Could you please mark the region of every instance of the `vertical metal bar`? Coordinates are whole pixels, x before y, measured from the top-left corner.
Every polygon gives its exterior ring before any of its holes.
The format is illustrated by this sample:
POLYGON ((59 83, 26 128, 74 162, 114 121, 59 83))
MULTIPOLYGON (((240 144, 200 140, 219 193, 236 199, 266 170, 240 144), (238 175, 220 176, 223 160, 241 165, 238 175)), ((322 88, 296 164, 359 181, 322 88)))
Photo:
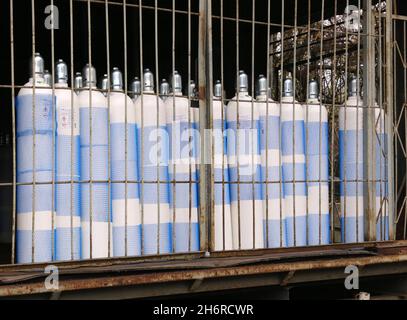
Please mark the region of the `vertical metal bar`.
MULTIPOLYGON (((192 167, 191 160, 193 153, 191 152, 193 143, 195 143, 193 136, 191 138, 192 130, 192 124, 191 119, 192 109, 190 108, 191 102, 191 94, 188 94, 188 125, 190 133, 189 134, 189 138, 190 148, 189 152, 190 152, 188 160, 189 164, 189 181, 188 185, 189 189, 189 204, 188 208, 189 212, 189 227, 188 248, 188 252, 191 252, 192 232, 192 172, 192 167)), ((188 58, 188 84, 191 80, 191 0, 188 0, 187 19, 188 17, 188 54, 187 52, 188 58)), ((196 164, 194 164, 194 165, 196 169, 196 164)))
MULTIPOLYGON (((56 112, 55 83, 54 79, 55 73, 55 51, 54 44, 55 46, 54 31, 54 25, 51 28, 51 69, 52 79, 51 83, 52 93, 52 138, 52 183, 51 189, 52 189, 51 217, 52 222, 51 227, 51 246, 52 250, 51 255, 51 260, 54 260, 55 256, 55 204, 55 171, 56 173, 55 160, 56 141, 55 137, 56 135, 55 132, 56 127, 55 120, 56 122, 55 113, 56 112)), ((54 0, 51 0, 51 5, 53 9, 54 6, 54 0)), ((51 11, 53 16, 54 12, 51 11)), ((54 17, 51 18, 54 19, 54 17)))
MULTIPOLYGON (((74 200, 74 182, 73 178, 74 162, 74 121, 75 117, 74 112, 74 103, 75 95, 74 89, 75 85, 74 74, 74 52, 73 29, 73 0, 70 0, 70 47, 71 83, 71 127, 70 150, 71 154, 70 159, 70 219, 70 238, 71 256, 71 260, 74 260, 74 218, 73 214, 74 200)), ((76 199, 77 202, 80 199, 76 199)))
MULTIPOLYGON (((141 90, 141 96, 140 94, 141 104, 141 126, 140 130, 141 142, 144 141, 144 81, 143 58, 143 39, 142 16, 142 0, 139 0, 139 54, 141 90)), ((140 166, 141 170, 141 186, 140 190, 141 212, 141 220, 142 226, 141 231, 142 229, 141 236, 141 255, 145 254, 144 253, 144 182, 144 165, 145 161, 144 156, 144 145, 145 144, 141 143, 141 158, 140 156, 141 162, 140 166)))
POLYGON ((242 242, 241 235, 241 209, 240 186, 240 136, 239 132, 240 128, 240 101, 239 96, 240 91, 239 86, 239 58, 240 60, 239 51, 239 47, 240 43, 239 38, 239 0, 236 0, 236 82, 237 114, 236 118, 237 122, 237 128, 236 133, 237 131, 236 141, 237 139, 236 148, 237 152, 236 152, 237 172, 237 190, 238 212, 238 248, 240 251, 242 242))
MULTIPOLYGON (((361 86, 360 85, 361 81, 360 80, 360 53, 361 45, 360 41, 361 37, 361 29, 358 24, 357 39, 358 39, 357 52, 357 89, 356 124, 357 137, 356 140, 356 162, 358 165, 361 154, 360 156, 359 151, 359 121, 359 111, 361 107, 359 106, 361 93, 360 90, 361 86)), ((365 183, 359 179, 359 167, 360 166, 356 165, 356 196, 357 200, 356 205, 356 242, 360 242, 359 235, 359 228, 362 226, 359 226, 359 218, 360 214, 358 196, 359 198, 359 187, 360 183, 365 183)), ((358 12, 361 13, 361 0, 358 0, 358 12)), ((362 156, 363 158, 363 153, 362 156)))
POLYGON ((297 16, 298 0, 295 0, 294 7, 294 54, 293 52, 294 57, 293 68, 293 132, 293 146, 292 150, 293 154, 292 161, 293 159, 293 203, 293 222, 294 244, 293 242, 294 247, 297 246, 297 238, 296 229, 297 231, 296 214, 297 209, 296 206, 296 185, 297 181, 296 176, 296 152, 295 148, 296 144, 296 139, 295 135, 297 123, 296 125, 296 110, 295 103, 296 105, 297 85, 297 81, 296 77, 297 67, 297 16))
POLYGON ((11 90, 12 112, 12 142, 13 146, 12 155, 13 162, 12 185, 12 194, 13 192, 12 201, 12 237, 11 260, 11 264, 16 263, 15 255, 16 243, 16 169, 17 171, 16 162, 16 125, 15 102, 15 86, 14 45, 14 7, 13 0, 10 0, 10 46, 11 62, 11 90))
POLYGON ((375 128, 375 94, 376 90, 375 83, 375 58, 374 19, 371 0, 363 0, 363 10, 364 14, 363 25, 363 30, 365 34, 363 38, 363 59, 364 65, 363 73, 364 99, 363 126, 364 144, 363 148, 364 170, 364 184, 365 240, 374 242, 376 233, 376 183, 374 182, 376 179, 376 162, 374 142, 376 137, 375 128))
POLYGON ((209 252, 209 240, 211 237, 209 225, 210 225, 210 218, 213 216, 211 203, 213 198, 213 179, 212 164, 208 164, 207 160, 212 158, 212 154, 211 139, 206 139, 205 132, 211 129, 212 101, 212 8, 212 1, 200 0, 199 13, 199 36, 198 53, 199 75, 199 109, 200 121, 199 120, 201 140, 200 143, 201 147, 200 166, 200 220, 200 243, 201 251, 209 252))
POLYGON ((36 77, 34 70, 35 70, 34 65, 35 63, 34 58, 36 49, 35 20, 35 0, 32 0, 31 2, 32 38, 32 55, 33 85, 32 113, 33 135, 33 141, 32 160, 33 170, 32 177, 33 181, 32 188, 32 236, 31 241, 32 246, 31 250, 32 258, 32 263, 36 262, 35 261, 35 223, 36 209, 35 211, 36 205, 36 160, 35 162, 36 154, 36 129, 35 122, 36 114, 35 109, 36 101, 35 97, 36 89, 36 85, 35 81, 36 77))
MULTIPOLYGON (((109 5, 108 0, 105 0, 105 21, 106 43, 106 53, 107 75, 107 80, 109 85, 107 91, 106 96, 108 111, 108 203, 111 204, 111 190, 112 186, 111 175, 111 138, 110 121, 111 123, 110 114, 110 107, 111 109, 110 100, 110 96, 111 89, 110 84, 111 84, 110 61, 110 42, 109 19, 109 5)), ((111 220, 112 214, 111 207, 109 204, 108 209, 108 257, 110 258, 112 255, 111 249, 112 245, 111 240, 112 242, 112 234, 111 236, 112 228, 112 218, 111 220)))
MULTIPOLYGON (((343 166, 344 173, 343 176, 343 181, 340 181, 340 183, 343 183, 344 188, 343 205, 342 203, 343 209, 343 220, 344 222, 342 227, 343 229, 342 234, 343 232, 343 242, 346 243, 347 225, 346 221, 347 217, 347 165, 346 160, 343 166)), ((349 52, 349 45, 347 40, 345 43, 345 88, 344 90, 347 97, 348 85, 348 66, 349 60, 348 56, 349 52)), ((344 132, 347 132, 348 100, 345 96, 345 101, 343 108, 344 108, 344 132)), ((343 158, 347 160, 347 139, 345 136, 344 143, 344 151, 343 158)), ((345 39, 349 39, 349 29, 345 27, 345 39)), ((349 0, 347 0, 347 8, 349 5, 349 0)), ((359 49, 357 53, 359 55, 359 49)))
MULTIPOLYGON (((154 8, 155 24, 154 39, 155 37, 155 59, 156 87, 157 85, 156 94, 156 107, 157 117, 156 122, 157 130, 161 129, 160 128, 159 103, 160 96, 159 98, 159 78, 158 45, 158 0, 155 0, 154 8)), ((159 156, 161 150, 157 149, 157 164, 156 168, 157 180, 157 200, 158 204, 157 209, 157 217, 158 215, 157 224, 157 254, 160 254, 160 248, 161 250, 160 243, 161 224, 160 217, 161 219, 160 186, 161 179, 160 174, 160 163, 159 156)))
POLYGON ((387 117, 386 124, 388 131, 387 137, 388 141, 387 145, 388 159, 387 183, 388 187, 388 198, 389 220, 389 239, 396 239, 395 224, 395 200, 394 193, 395 191, 394 186, 395 182, 394 167, 395 158, 394 151, 394 137, 393 132, 394 128, 393 111, 394 113, 393 96, 393 85, 395 84, 393 81, 393 36, 392 29, 393 21, 392 17, 393 9, 393 0, 386 0, 386 15, 385 45, 386 67, 385 72, 386 79, 385 83, 386 96, 385 94, 387 117))
MULTIPOLYGON (((281 24, 281 44, 280 51, 281 49, 280 62, 281 69, 280 80, 280 90, 279 95, 280 105, 279 116, 281 120, 282 117, 282 108, 284 107, 282 103, 283 92, 284 74, 284 60, 285 26, 284 28, 285 22, 285 4, 284 0, 281 0, 281 15, 282 19, 281 24)), ((285 220, 283 220, 284 214, 283 207, 285 200, 283 196, 283 182, 282 159, 282 151, 279 154, 279 169, 280 203, 280 247, 283 247, 283 236, 285 236, 284 231, 283 223, 285 223, 285 220)), ((279 149, 282 150, 282 126, 280 120, 279 124, 279 149)))
MULTIPOLYGON (((125 245, 125 256, 129 255, 128 254, 128 130, 128 111, 127 94, 127 90, 128 86, 127 79, 128 68, 127 63, 127 23, 126 0, 123 0, 123 26, 124 48, 124 92, 125 114, 125 245)), ((110 128, 110 122, 109 125, 110 128)))
MULTIPOLYGON (((266 108, 266 118, 265 125, 266 123, 265 133, 266 137, 265 142, 265 155, 266 157, 265 162, 266 174, 265 181, 262 181, 262 183, 265 183, 265 211, 266 209, 265 224, 266 222, 265 231, 266 236, 265 239, 265 248, 269 248, 269 154, 268 150, 269 142, 269 111, 270 113, 269 106, 269 92, 267 89, 266 108)), ((267 85, 269 85, 271 76, 270 75, 270 25, 271 15, 270 11, 271 7, 270 4, 270 0, 268 0, 267 3, 267 48, 266 75, 266 79, 267 85)), ((274 180, 273 183, 277 183, 274 180)))
MULTIPOLYGON (((173 181, 171 182, 173 187, 172 191, 173 203, 172 208, 173 214, 172 219, 173 217, 172 226, 172 234, 173 252, 176 252, 176 248, 177 244, 176 243, 177 239, 176 234, 177 212, 176 207, 177 199, 177 195, 176 191, 177 187, 176 177, 177 173, 176 161, 173 160, 176 159, 176 153, 172 148, 172 156, 173 164, 172 162, 173 170, 173 181)), ((172 48, 171 52, 172 66, 172 76, 175 72, 175 50, 176 32, 175 27, 176 29, 175 18, 175 8, 176 10, 175 0, 172 0, 172 48)), ((173 116, 172 122, 176 124, 176 118, 175 95, 175 90, 172 90, 172 108, 173 108, 172 112, 173 116)), ((189 92, 189 82, 188 84, 188 88, 187 92, 189 92)))
MULTIPOLYGON (((251 28, 252 26, 251 35, 252 39, 251 46, 252 53, 251 62, 251 86, 252 90, 251 101, 251 123, 252 131, 256 129, 254 121, 254 110, 255 88, 255 79, 254 81, 255 76, 254 72, 255 62, 255 6, 255 0, 252 0, 252 17, 251 28)), ((255 163, 254 158, 255 160, 254 149, 252 152, 252 160, 251 158, 252 164, 252 195, 253 199, 252 204, 252 211, 253 209, 252 216, 253 222, 252 231, 253 235, 252 237, 253 245, 253 249, 256 249, 256 211, 255 180, 257 168, 255 170, 255 163)), ((269 118, 266 118, 267 123, 269 118)), ((268 168, 265 169, 268 170, 268 168)))
MULTIPOLYGON (((93 220, 93 158, 93 132, 92 128, 93 124, 93 119, 92 110, 93 112, 92 103, 92 91, 93 89, 91 84, 93 80, 97 80, 92 78, 92 72, 89 72, 89 86, 88 90, 89 94, 89 131, 90 137, 89 160, 90 162, 89 167, 90 172, 89 177, 90 177, 89 192, 89 200, 90 218, 89 225, 90 235, 89 233, 90 241, 90 260, 93 256, 93 220)), ((88 33, 88 54, 89 68, 92 68, 92 41, 91 18, 91 1, 89 0, 87 2, 88 33)))
MULTIPOLYGON (((226 240, 225 211, 225 171, 225 157, 224 153, 225 147, 225 140, 223 136, 225 129, 225 124, 224 93, 224 48, 223 44, 224 36, 224 21, 223 0, 220 0, 220 29, 221 34, 220 36, 221 74, 221 99, 220 97, 222 112, 221 111, 222 131, 222 230, 223 240, 222 238, 223 251, 227 250, 226 249, 226 240)), ((212 245, 211 248, 215 248, 215 241, 214 220, 215 211, 213 208, 212 224, 211 222, 212 229, 211 236, 212 234, 211 241, 212 245)), ((230 185, 227 185, 227 188, 230 188, 230 185)))
MULTIPOLYGON (((308 128, 309 118, 308 97, 310 77, 310 61, 311 39, 311 14, 312 0, 308 0, 308 12, 307 35, 307 69, 306 82, 305 99, 306 103, 305 108, 305 144, 307 149, 309 141, 309 126, 308 128)), ((308 225, 309 217, 309 198, 307 195, 306 200, 306 240, 308 244, 309 238, 309 223, 308 225)), ((306 152, 306 168, 308 168, 309 162, 309 154, 310 153, 306 152)), ((309 183, 308 174, 306 174, 306 188, 308 191, 309 183)), ((321 37, 323 40, 323 32, 321 37)))
MULTIPOLYGON (((335 0, 335 5, 334 14, 335 18, 334 37, 334 47, 333 70, 332 89, 333 95, 332 99, 331 122, 332 127, 331 132, 331 180, 331 211, 330 215, 331 231, 331 242, 334 243, 334 198, 334 154, 333 150, 334 150, 335 124, 335 120, 336 94, 336 79, 337 71, 336 73, 337 63, 337 17, 337 0, 335 0)), ((320 185, 320 194, 319 196, 321 201, 321 182, 320 185)), ((321 176, 321 162, 320 165, 320 169, 319 176, 321 176)), ((322 96, 321 99, 321 110, 322 112, 322 96)), ((345 75, 345 83, 347 83, 347 79, 345 75)), ((321 160, 321 148, 319 151, 321 160)), ((345 37, 347 43, 349 38, 345 37)), ((320 114, 320 119, 322 122, 321 112, 320 114)), ((321 204, 319 210, 321 215, 321 204)), ((321 220, 320 225, 321 227, 321 220)), ((322 73, 321 76, 322 79, 322 73)))

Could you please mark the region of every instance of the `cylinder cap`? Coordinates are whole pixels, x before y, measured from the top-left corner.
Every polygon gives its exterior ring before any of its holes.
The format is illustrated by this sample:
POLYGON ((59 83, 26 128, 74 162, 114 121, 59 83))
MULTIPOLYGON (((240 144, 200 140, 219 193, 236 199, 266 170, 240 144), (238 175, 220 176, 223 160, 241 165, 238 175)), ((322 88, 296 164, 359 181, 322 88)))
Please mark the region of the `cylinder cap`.
POLYGON ((118 69, 120 68, 115 67, 112 71, 112 89, 115 90, 123 91, 123 77, 122 72, 118 69))
POLYGON ((239 85, 238 83, 239 92, 248 92, 248 77, 246 73, 242 70, 240 70, 239 73, 239 85))
POLYGON ((83 78, 84 86, 87 87, 96 87, 96 69, 88 64, 83 68, 83 78))
POLYGON ((165 96, 169 94, 170 90, 170 86, 166 79, 162 79, 161 83, 160 84, 160 95, 165 96))
POLYGON ((100 78, 99 87, 100 89, 106 91, 109 89, 109 81, 107 73, 106 75, 105 73, 101 79, 100 78))
POLYGON ((174 93, 182 93, 182 78, 178 71, 174 71, 173 75, 171 75, 170 80, 171 78, 171 83, 172 89, 174 93))
POLYGON ((45 70, 44 73, 44 79, 46 84, 50 86, 52 86, 52 74, 47 70, 45 70))
POLYGON ((319 87, 318 83, 315 79, 311 79, 313 80, 310 80, 308 91, 308 99, 313 100, 318 99, 319 97, 319 87))
POLYGON ((135 77, 131 83, 131 87, 130 90, 134 96, 137 96, 141 94, 141 82, 138 77, 135 77))
POLYGON ((214 96, 220 98, 222 97, 222 85, 220 80, 217 80, 214 87, 214 96))
POLYGON ((30 74, 31 79, 34 75, 34 74, 38 75, 43 76, 44 72, 44 60, 40 54, 39 53, 35 53, 34 57, 31 58, 29 66, 30 74), (33 64, 34 61, 34 66, 33 64))
POLYGON ((260 74, 257 80, 256 87, 256 95, 258 96, 263 95, 267 95, 268 93, 267 79, 264 75, 260 74))
POLYGON ((75 80, 74 83, 75 89, 79 89, 83 87, 83 78, 81 73, 79 72, 77 72, 75 76, 75 80))
POLYGON ((57 62, 56 67, 56 82, 59 83, 66 84, 68 81, 68 68, 66 63, 61 59, 60 58, 57 62))
POLYGON ((348 89, 348 93, 349 97, 356 97, 358 94, 358 81, 357 77, 353 75, 350 79, 349 82, 348 89))
POLYGON ((283 97, 293 97, 293 81, 291 77, 289 77, 285 79, 284 82, 283 97))
POLYGON ((194 81, 195 80, 190 80, 189 89, 189 97, 192 98, 196 98, 196 85, 194 81))
POLYGON ((149 69, 145 69, 144 72, 144 91, 154 91, 154 78, 153 74, 149 69))

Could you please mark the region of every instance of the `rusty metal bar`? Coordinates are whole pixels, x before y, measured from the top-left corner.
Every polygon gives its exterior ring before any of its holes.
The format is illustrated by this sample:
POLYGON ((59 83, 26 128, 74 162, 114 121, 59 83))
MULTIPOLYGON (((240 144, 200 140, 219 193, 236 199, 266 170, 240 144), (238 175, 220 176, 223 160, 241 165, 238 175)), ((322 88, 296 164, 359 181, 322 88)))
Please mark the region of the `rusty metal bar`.
POLYGON ((211 222, 210 220, 213 215, 213 192, 212 188, 213 184, 213 172, 211 163, 207 161, 212 159, 212 139, 205 135, 208 130, 212 128, 212 88, 213 84, 212 75, 213 74, 212 61, 212 1, 200 0, 199 31, 198 58, 199 70, 199 79, 198 83, 199 87, 199 122, 201 139, 200 144, 200 201, 200 214, 199 218, 200 226, 200 243, 201 251, 209 252, 209 243, 211 238, 210 229, 211 222))
POLYGON ((363 96, 364 106, 363 118, 364 150, 364 178, 367 180, 364 185, 365 227, 365 239, 372 242, 376 237, 376 173, 375 141, 376 137, 375 129, 375 99, 376 95, 375 76, 375 43, 372 36, 375 32, 374 25, 374 19, 372 9, 372 0, 363 0, 363 29, 366 34, 363 38, 363 84, 364 92, 363 96))

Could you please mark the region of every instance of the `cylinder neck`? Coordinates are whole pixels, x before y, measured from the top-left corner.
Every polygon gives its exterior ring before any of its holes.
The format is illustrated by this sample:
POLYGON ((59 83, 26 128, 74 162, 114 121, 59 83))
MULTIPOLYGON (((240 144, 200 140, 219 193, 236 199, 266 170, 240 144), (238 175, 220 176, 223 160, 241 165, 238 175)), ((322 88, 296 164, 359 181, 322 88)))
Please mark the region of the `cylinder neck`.
POLYGON ((169 95, 170 91, 170 86, 166 79, 162 79, 162 80, 160 84, 160 95, 164 97, 169 95))
POLYGON ((123 90, 123 76, 121 71, 117 68, 113 68, 112 73, 112 88, 114 91, 118 91, 122 92, 123 90))
POLYGON ((240 70, 239 75, 237 90, 238 92, 243 93, 248 93, 248 77, 246 73, 242 70, 240 70))
POLYGON ((182 78, 180 74, 176 71, 174 71, 170 78, 171 80, 171 84, 172 92, 177 95, 182 95, 182 78))
POLYGON ((57 63, 56 66, 56 83, 59 84, 64 85, 68 83, 68 69, 67 65, 64 61, 60 59, 57 63))
POLYGON ((44 60, 40 54, 39 53, 35 53, 34 57, 31 57, 29 64, 29 72, 30 78, 35 80, 39 79, 43 79, 44 75, 44 60))
POLYGON ((84 87, 89 88, 96 88, 96 78, 97 80, 96 73, 96 69, 88 64, 84 67, 83 72, 83 77, 84 87))
POLYGON ((319 99, 319 89, 318 82, 314 79, 310 81, 308 91, 308 100, 311 101, 315 101, 319 99))
POLYGON ((144 82, 143 91, 146 92, 154 92, 154 78, 153 73, 148 69, 146 69, 145 68, 143 78, 144 76, 144 82))

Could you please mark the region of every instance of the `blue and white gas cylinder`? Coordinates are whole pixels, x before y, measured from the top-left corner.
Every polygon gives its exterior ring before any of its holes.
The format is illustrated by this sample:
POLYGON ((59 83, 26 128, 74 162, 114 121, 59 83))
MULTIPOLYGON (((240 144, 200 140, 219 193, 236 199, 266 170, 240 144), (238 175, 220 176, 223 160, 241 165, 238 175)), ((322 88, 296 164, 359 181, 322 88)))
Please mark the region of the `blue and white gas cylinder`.
POLYGON ((263 204, 261 184, 259 182, 261 178, 260 144, 259 115, 256 103, 248 92, 248 78, 244 71, 240 71, 237 87, 237 94, 228 104, 226 108, 227 132, 227 144, 230 180, 231 182, 231 203, 232 223, 233 245, 233 249, 243 249, 264 248, 263 221, 263 204))
POLYGON ((154 90, 154 77, 152 73, 148 68, 144 70, 143 92, 136 101, 136 114, 138 150, 138 162, 140 179, 142 180, 140 187, 140 196, 142 215, 142 254, 163 254, 172 252, 171 221, 169 202, 169 189, 168 156, 169 152, 168 137, 166 126, 166 110, 162 100, 155 95, 154 90))
POLYGON ((80 180, 80 130, 79 107, 77 95, 68 87, 68 69, 65 61, 59 60, 56 65, 56 80, 54 93, 56 102, 56 188, 56 238, 55 240, 56 260, 62 261, 71 260, 77 260, 81 258, 81 235, 80 180), (72 182, 67 184, 68 181, 72 182))
POLYGON ((267 83, 267 79, 264 75, 260 75, 257 81, 256 100, 260 118, 260 141, 261 163, 261 173, 263 201, 264 237, 267 248, 286 246, 286 225, 283 208, 284 198, 283 187, 279 184, 282 179, 282 174, 280 161, 282 161, 281 155, 280 138, 279 134, 280 128, 280 106, 273 101, 269 96, 269 91, 267 83))
POLYGON ((341 226, 342 242, 347 243, 364 242, 364 236, 364 170, 363 166, 364 160, 363 113, 363 102, 358 90, 359 80, 354 76, 350 81, 349 86, 349 97, 345 105, 339 109, 339 153, 340 175, 341 213, 341 226))
POLYGON ((169 184, 170 196, 170 209, 172 218, 174 237, 173 244, 175 252, 187 252, 199 250, 199 240, 197 176, 195 162, 193 155, 194 150, 192 137, 193 131, 192 123, 193 121, 193 112, 189 105, 187 98, 182 96, 182 79, 176 70, 171 78, 172 93, 165 102, 167 127, 169 139, 169 177, 172 182, 169 184))
POLYGON ((110 93, 110 104, 111 166, 111 179, 114 181, 127 181, 127 184, 122 182, 118 183, 113 183, 111 187, 112 193, 113 244, 113 256, 135 256, 141 254, 141 218, 139 196, 137 154, 137 143, 136 138, 137 134, 136 117, 135 107, 132 101, 123 91, 123 76, 121 72, 118 68, 114 68, 112 72, 112 90, 110 93))
POLYGON ((376 171, 376 212, 377 222, 376 235, 377 241, 389 241, 389 208, 387 199, 388 199, 388 162, 388 138, 387 129, 385 125, 386 112, 376 103, 375 110, 375 117, 376 131, 377 135, 374 137, 375 141, 376 171))
POLYGON ((96 89, 96 71, 94 67, 86 65, 83 70, 84 89, 79 93, 80 121, 81 159, 81 179, 86 182, 81 185, 82 240, 82 259, 106 258, 112 255, 111 226, 111 219, 109 198, 109 188, 107 182, 109 178, 108 163, 108 108, 106 98, 101 92, 96 89))
POLYGON ((215 250, 218 251, 232 250, 233 248, 232 226, 230 190, 230 183, 228 166, 227 151, 226 128, 226 121, 225 106, 222 101, 222 83, 218 80, 214 87, 213 110, 213 131, 214 153, 214 162, 213 166, 214 170, 214 236, 215 250))
POLYGON ((330 226, 329 203, 329 159, 328 142, 329 138, 328 125, 328 113, 326 107, 319 102, 319 89, 318 84, 315 80, 311 80, 309 84, 308 101, 304 111, 305 117, 306 162, 307 163, 308 219, 308 245, 325 245, 330 243, 330 226))
POLYGON ((295 100, 293 90, 293 81, 290 77, 284 80, 284 89, 281 104, 281 133, 282 153, 284 200, 284 208, 286 221, 287 241, 287 246, 303 246, 307 245, 307 227, 306 214, 307 190, 306 185, 305 140, 304 129, 305 127, 303 106, 295 100))
POLYGON ((55 115, 54 111, 52 91, 44 79, 44 59, 37 53, 34 58, 34 66, 31 59, 30 68, 30 80, 20 91, 16 99, 16 114, 17 126, 16 130, 17 148, 17 183, 27 183, 27 185, 17 185, 17 232, 16 236, 17 248, 17 263, 35 263, 52 261, 53 255, 52 239, 54 230, 53 221, 53 188, 51 183, 53 179, 53 142, 54 132, 53 123, 55 115))

